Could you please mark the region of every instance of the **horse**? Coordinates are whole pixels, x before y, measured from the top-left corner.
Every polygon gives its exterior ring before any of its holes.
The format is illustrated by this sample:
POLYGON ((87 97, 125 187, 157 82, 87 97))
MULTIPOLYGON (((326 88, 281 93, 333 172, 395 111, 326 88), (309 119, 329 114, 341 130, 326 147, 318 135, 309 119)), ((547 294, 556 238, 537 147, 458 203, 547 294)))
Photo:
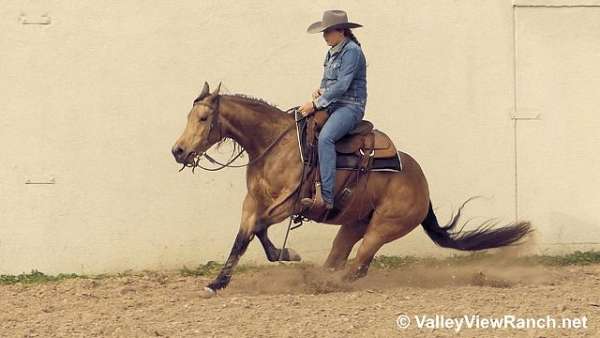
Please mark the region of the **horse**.
MULTIPOLYGON (((246 168, 247 191, 243 200, 240 225, 228 258, 217 276, 204 288, 203 297, 211 297, 229 284, 235 267, 251 241, 256 236, 260 240, 268 261, 301 261, 300 255, 291 248, 277 248, 269 239, 268 228, 299 212, 303 207, 294 196, 301 184, 304 164, 301 159, 294 116, 261 99, 242 94, 219 94, 221 82, 212 94, 206 81, 200 94, 195 100, 187 116, 187 125, 171 150, 176 161, 184 166, 197 166, 197 161, 204 156, 210 158, 205 152, 214 145, 232 140, 248 154, 249 159, 246 168)), ((344 281, 353 281, 366 275, 371 262, 378 250, 385 244, 404 236, 421 224, 427 234, 438 246, 465 251, 474 251, 501 247, 515 244, 532 230, 530 222, 520 221, 498 227, 487 222, 470 231, 455 230, 463 208, 470 199, 463 203, 446 226, 439 225, 430 200, 428 183, 418 163, 409 154, 399 151, 403 168, 401 172, 371 172, 365 192, 371 196, 371 211, 366 218, 340 225, 323 267, 332 271, 341 270, 344 281), (355 258, 347 265, 349 254, 356 243, 362 239, 355 258)))

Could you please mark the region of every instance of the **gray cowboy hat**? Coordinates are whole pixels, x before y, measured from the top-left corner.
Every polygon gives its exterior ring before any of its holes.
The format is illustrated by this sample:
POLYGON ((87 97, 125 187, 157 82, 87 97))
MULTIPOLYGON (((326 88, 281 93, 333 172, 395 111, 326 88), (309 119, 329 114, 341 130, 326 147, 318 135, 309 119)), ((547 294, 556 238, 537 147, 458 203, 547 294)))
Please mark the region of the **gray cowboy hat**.
POLYGON ((348 22, 348 20, 346 12, 342 10, 328 10, 323 13, 322 20, 315 22, 308 27, 307 30, 308 33, 318 33, 323 31, 329 28, 350 28, 363 27, 359 23, 348 22))

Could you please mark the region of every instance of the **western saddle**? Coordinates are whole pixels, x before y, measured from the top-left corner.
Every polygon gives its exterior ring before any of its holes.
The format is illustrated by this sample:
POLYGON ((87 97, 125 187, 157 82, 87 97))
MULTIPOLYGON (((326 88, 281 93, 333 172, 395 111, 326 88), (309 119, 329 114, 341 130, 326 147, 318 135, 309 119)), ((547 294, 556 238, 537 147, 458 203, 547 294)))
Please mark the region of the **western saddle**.
MULTIPOLYGON (((336 142, 336 182, 334 192, 334 209, 319 208, 315 207, 305 208, 298 214, 306 218, 322 222, 327 221, 338 224, 343 224, 366 217, 371 210, 366 190, 368 175, 370 171, 401 171, 402 167, 400 154, 391 140, 386 134, 374 128, 373 124, 366 120, 361 120, 353 130, 336 142)), ((304 118, 298 118, 299 112, 295 112, 298 130, 300 137, 300 146, 305 166, 303 180, 301 186, 300 198, 307 197, 317 199, 322 199, 320 187, 320 176, 317 145, 319 132, 329 117, 329 113, 325 110, 321 110, 304 118)))

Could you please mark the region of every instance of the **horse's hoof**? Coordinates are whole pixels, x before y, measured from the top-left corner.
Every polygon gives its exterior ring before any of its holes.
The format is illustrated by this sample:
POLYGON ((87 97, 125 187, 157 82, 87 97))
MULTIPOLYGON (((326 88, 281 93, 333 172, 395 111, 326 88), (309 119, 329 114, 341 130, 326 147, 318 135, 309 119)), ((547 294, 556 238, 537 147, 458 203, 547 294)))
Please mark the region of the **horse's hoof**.
POLYGON ((355 282, 358 278, 353 274, 344 274, 341 278, 342 281, 346 283, 351 283, 355 282))
POLYGON ((203 291, 201 293, 201 298, 211 298, 215 296, 216 296, 216 291, 208 287, 204 287, 203 291))
POLYGON ((288 252, 289 261, 301 261, 301 256, 294 250, 290 248, 287 248, 288 252))
POLYGON ((367 274, 368 266, 359 266, 358 269, 354 270, 347 270, 347 272, 342 276, 342 280, 345 282, 351 283, 356 281, 357 280, 366 276, 367 274))

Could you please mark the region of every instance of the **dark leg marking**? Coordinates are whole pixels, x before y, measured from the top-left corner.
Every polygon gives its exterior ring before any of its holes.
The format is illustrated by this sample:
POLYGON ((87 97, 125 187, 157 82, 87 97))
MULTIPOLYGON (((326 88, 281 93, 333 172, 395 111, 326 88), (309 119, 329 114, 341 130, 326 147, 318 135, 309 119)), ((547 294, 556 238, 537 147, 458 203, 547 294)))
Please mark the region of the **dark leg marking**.
POLYGON ((297 261, 301 258, 292 250, 287 248, 283 249, 276 248, 269 238, 267 232, 266 228, 260 231, 256 234, 260 241, 263 246, 266 255, 268 260, 272 262, 279 261, 297 261), (281 259, 279 258, 281 254, 281 259))
POLYGON ((224 288, 229 284, 233 270, 237 264, 241 256, 247 248, 249 243, 253 236, 246 233, 239 231, 235 239, 234 244, 232 248, 229 256, 225 264, 218 275, 207 287, 213 290, 218 290, 224 288))

